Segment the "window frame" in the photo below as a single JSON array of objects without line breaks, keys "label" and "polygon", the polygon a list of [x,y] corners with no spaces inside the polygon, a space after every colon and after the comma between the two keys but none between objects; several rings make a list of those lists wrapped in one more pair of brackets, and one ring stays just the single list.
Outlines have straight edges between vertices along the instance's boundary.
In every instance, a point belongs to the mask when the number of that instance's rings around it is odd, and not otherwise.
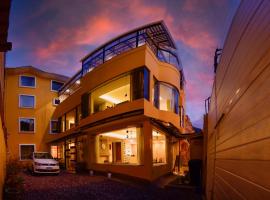
[{"label": "window frame", "polygon": [[[19,106],[18,104],[19,108],[34,109],[36,108],[36,96],[35,95],[27,94],[19,94]],[[21,98],[20,97],[23,96],[29,96],[34,97],[34,103],[33,107],[25,107],[21,106]]]},{"label": "window frame", "polygon": [[[178,88],[170,83],[164,81],[160,81],[154,77],[154,85],[153,90],[154,94],[152,95],[154,99],[152,100],[154,107],[161,111],[171,112],[175,114],[179,115],[179,102],[180,92]],[[160,89],[160,85],[165,85],[167,87],[171,87],[172,91],[177,91],[178,97],[176,104],[178,105],[173,105],[173,111],[163,110],[160,109],[160,94],[161,96]],[[175,102],[175,95],[174,97],[174,95],[175,93],[173,92],[173,97]],[[157,89],[157,93],[155,93],[155,89]],[[158,97],[156,103],[156,98],[154,97]],[[157,96],[154,95],[156,94]]]},{"label": "window frame", "polygon": [[[60,92],[57,90],[53,90],[52,85],[53,85],[53,81],[54,82],[62,83],[64,86],[64,82],[63,82],[56,80],[51,80],[51,89],[50,87],[52,93],[53,92]],[[63,87],[63,86],[62,85],[62,87]]]},{"label": "window frame", "polygon": [[[36,121],[35,117],[19,117],[19,133],[35,133],[36,131]],[[34,131],[22,131],[21,128],[21,122],[20,124],[21,120],[22,119],[33,119],[34,121]]]},{"label": "window frame", "polygon": [[50,121],[50,127],[49,134],[58,134],[59,133],[59,129],[58,132],[54,133],[53,131],[52,133],[52,126],[51,122],[56,122],[57,124],[57,128],[58,126],[58,122],[59,124],[58,120],[52,119]]},{"label": "window frame", "polygon": [[29,161],[33,159],[22,159],[21,156],[21,146],[34,146],[34,153],[36,150],[36,144],[19,144],[19,160],[22,161]]},{"label": "window frame", "polygon": [[[28,88],[36,88],[36,76],[26,75],[19,75],[19,87]],[[21,77],[30,77],[34,78],[35,82],[34,86],[25,86],[21,84]]]}]

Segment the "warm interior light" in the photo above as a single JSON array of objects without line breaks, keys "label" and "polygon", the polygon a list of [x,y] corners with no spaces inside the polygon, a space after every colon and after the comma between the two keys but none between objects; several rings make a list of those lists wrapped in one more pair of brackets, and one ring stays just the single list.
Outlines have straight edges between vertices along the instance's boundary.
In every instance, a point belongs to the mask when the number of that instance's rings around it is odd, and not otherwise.
[{"label": "warm interior light", "polygon": [[232,98],[229,102],[229,104],[232,104]]},{"label": "warm interior light", "polygon": [[111,95],[105,94],[103,96],[102,94],[99,98],[103,99],[110,102],[115,104],[119,104],[121,101],[119,99],[109,96]]},{"label": "warm interior light", "polygon": [[67,89],[66,92],[69,93],[70,91],[70,89]]},{"label": "warm interior light", "polygon": [[104,100],[108,101],[115,104],[118,104],[124,101],[129,99],[129,95],[128,92],[130,85],[128,84],[123,86],[122,86],[100,96],[98,97]]},{"label": "warm interior light", "polygon": [[236,93],[237,95],[240,91],[240,87],[239,89],[237,89]]},{"label": "warm interior light", "polygon": [[118,134],[119,133],[108,132],[110,133],[105,133],[100,135],[110,137],[122,139],[126,139],[126,135]]},{"label": "warm interior light", "polygon": [[80,84],[80,80],[78,80],[77,79],[76,84]]}]

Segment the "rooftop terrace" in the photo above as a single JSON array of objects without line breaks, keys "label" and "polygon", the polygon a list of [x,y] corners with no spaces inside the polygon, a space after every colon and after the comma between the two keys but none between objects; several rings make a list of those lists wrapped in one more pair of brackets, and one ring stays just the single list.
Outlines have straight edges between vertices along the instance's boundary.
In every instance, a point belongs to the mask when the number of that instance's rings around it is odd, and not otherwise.
[{"label": "rooftop terrace", "polygon": [[135,48],[139,47],[143,45],[148,45],[153,52],[160,61],[165,62],[171,64],[181,71],[181,63],[177,55],[177,49],[175,44],[166,26],[163,21],[159,21],[135,29],[128,32],[117,37],[102,45],[87,55],[81,60],[82,64],[82,69],[77,73],[63,86],[59,92],[60,100],[63,100],[69,95],[76,91],[79,87],[80,83],[80,79],[95,68],[116,56]]}]

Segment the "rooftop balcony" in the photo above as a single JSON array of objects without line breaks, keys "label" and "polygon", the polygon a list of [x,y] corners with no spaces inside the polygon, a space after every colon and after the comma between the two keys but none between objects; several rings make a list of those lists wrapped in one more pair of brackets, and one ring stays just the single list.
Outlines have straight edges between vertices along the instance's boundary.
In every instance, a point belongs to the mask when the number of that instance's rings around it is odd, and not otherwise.
[{"label": "rooftop balcony", "polygon": [[61,102],[66,99],[69,95],[73,94],[80,86],[80,79],[85,75],[97,67],[116,56],[135,48],[145,45],[148,45],[153,52],[160,61],[168,63],[176,67],[181,72],[181,64],[179,59],[177,55],[176,47],[173,40],[164,23],[160,21],[141,27],[119,36],[101,46],[87,55],[81,60],[82,64],[82,69],[76,74],[63,86],[59,92],[59,98]]}]

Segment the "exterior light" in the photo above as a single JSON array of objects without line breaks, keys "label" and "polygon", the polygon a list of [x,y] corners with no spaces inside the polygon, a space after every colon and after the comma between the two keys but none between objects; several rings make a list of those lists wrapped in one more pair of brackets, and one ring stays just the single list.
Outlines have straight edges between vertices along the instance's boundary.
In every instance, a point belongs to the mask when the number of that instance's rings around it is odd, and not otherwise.
[{"label": "exterior light", "polygon": [[237,95],[240,91],[240,88],[238,89],[237,90],[235,94]]},{"label": "exterior light", "polygon": [[229,104],[232,104],[232,98],[229,102]]},{"label": "exterior light", "polygon": [[69,93],[70,91],[70,89],[67,89],[66,92]]},{"label": "exterior light", "polygon": [[78,81],[77,79],[76,84],[80,84],[81,83],[79,79]]}]

